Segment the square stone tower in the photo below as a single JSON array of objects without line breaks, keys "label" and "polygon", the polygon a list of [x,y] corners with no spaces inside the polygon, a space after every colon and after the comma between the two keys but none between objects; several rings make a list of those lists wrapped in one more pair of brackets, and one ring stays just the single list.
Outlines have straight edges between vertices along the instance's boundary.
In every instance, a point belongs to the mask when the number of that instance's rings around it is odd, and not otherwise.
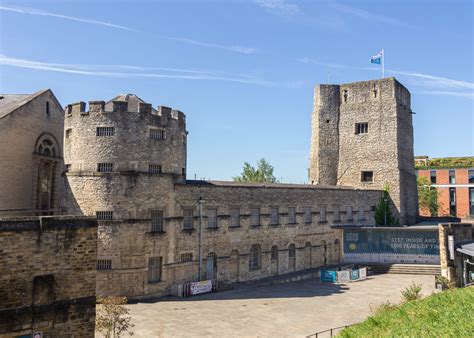
[{"label": "square stone tower", "polygon": [[388,185],[394,215],[398,218],[401,224],[415,224],[418,212],[418,198],[414,162],[412,113],[410,105],[410,92],[393,77],[384,79],[337,85],[319,85],[315,87],[314,107],[312,115],[312,134],[310,160],[310,179],[312,184],[340,185],[366,189],[383,189]]}]

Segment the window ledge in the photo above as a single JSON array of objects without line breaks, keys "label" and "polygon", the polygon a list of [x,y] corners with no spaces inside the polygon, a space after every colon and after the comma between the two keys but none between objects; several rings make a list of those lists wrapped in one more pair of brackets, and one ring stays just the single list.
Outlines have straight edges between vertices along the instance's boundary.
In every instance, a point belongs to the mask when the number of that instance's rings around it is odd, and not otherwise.
[{"label": "window ledge", "polygon": [[149,281],[146,283],[151,284],[157,284],[162,282],[161,278],[160,280],[156,281]]},{"label": "window ledge", "polygon": [[182,232],[189,233],[191,233],[195,231],[197,229],[193,228],[189,228],[191,229],[182,229]]},{"label": "window ledge", "polygon": [[293,223],[287,223],[287,226],[295,226],[298,224],[295,222]]},{"label": "window ledge", "polygon": [[269,227],[278,227],[282,224],[269,224]]},{"label": "window ledge", "polygon": [[148,235],[153,236],[160,236],[166,234],[166,232],[164,231],[151,231],[147,233]]},{"label": "window ledge", "polygon": [[239,226],[228,226],[228,229],[240,229],[241,228],[240,224]]},{"label": "window ledge", "polygon": [[251,225],[250,228],[255,229],[262,228],[262,225],[260,224],[258,225]]},{"label": "window ledge", "polygon": [[261,267],[252,267],[254,268],[249,268],[249,271],[257,271],[261,269]]},{"label": "window ledge", "polygon": [[318,221],[318,224],[326,224],[329,222],[325,221]]},{"label": "window ledge", "polygon": [[215,226],[217,227],[207,227],[206,229],[209,231],[218,231],[219,229],[219,227]]}]

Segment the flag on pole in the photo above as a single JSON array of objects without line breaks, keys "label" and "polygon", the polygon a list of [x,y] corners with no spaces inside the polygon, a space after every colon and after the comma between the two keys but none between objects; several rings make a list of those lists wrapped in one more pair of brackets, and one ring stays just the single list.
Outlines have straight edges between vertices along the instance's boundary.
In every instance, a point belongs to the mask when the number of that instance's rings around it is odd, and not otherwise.
[{"label": "flag on pole", "polygon": [[384,53],[384,49],[381,49],[378,54],[377,54],[370,59],[370,62],[374,64],[378,64],[382,66],[382,78],[384,78],[384,64],[385,58]]},{"label": "flag on pole", "polygon": [[381,51],[370,59],[370,62],[376,64],[381,64],[383,56],[383,50],[381,50]]}]

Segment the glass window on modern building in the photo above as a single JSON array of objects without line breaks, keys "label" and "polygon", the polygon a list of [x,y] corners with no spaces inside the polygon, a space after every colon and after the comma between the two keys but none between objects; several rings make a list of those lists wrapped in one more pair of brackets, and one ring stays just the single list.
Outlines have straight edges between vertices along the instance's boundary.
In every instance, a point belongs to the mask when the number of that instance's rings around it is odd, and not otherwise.
[{"label": "glass window on modern building", "polygon": [[454,184],[456,183],[455,174],[455,170],[449,170],[449,184]]},{"label": "glass window on modern building", "polygon": [[472,184],[474,183],[474,169],[470,169],[469,171],[468,169],[468,181],[471,185]]},{"label": "glass window on modern building", "polygon": [[470,216],[474,216],[474,188],[469,188],[469,210]]},{"label": "glass window on modern building", "polygon": [[430,173],[430,181],[432,184],[436,184],[437,180],[436,175],[436,170],[431,170]]},{"label": "glass window on modern building", "polygon": [[450,216],[456,216],[456,188],[449,188],[449,204]]}]

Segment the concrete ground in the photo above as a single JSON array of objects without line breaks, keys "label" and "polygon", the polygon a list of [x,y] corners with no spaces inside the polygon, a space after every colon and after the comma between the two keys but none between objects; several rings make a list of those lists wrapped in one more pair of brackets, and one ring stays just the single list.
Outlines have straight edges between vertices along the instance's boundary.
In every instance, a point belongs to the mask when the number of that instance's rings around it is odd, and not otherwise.
[{"label": "concrete ground", "polygon": [[387,274],[374,276],[367,280],[339,285],[319,282],[313,279],[285,284],[264,286],[246,285],[233,290],[189,298],[184,300],[178,299],[163,300],[152,303],[139,303],[129,305],[135,326],[133,330],[136,337],[195,337],[200,336],[223,337],[277,337],[290,336],[301,337],[334,327],[360,322],[370,315],[372,307],[387,301],[399,303],[401,299],[400,291],[410,285],[412,281],[423,285],[423,295],[430,295],[434,290],[434,276],[404,275]]}]

